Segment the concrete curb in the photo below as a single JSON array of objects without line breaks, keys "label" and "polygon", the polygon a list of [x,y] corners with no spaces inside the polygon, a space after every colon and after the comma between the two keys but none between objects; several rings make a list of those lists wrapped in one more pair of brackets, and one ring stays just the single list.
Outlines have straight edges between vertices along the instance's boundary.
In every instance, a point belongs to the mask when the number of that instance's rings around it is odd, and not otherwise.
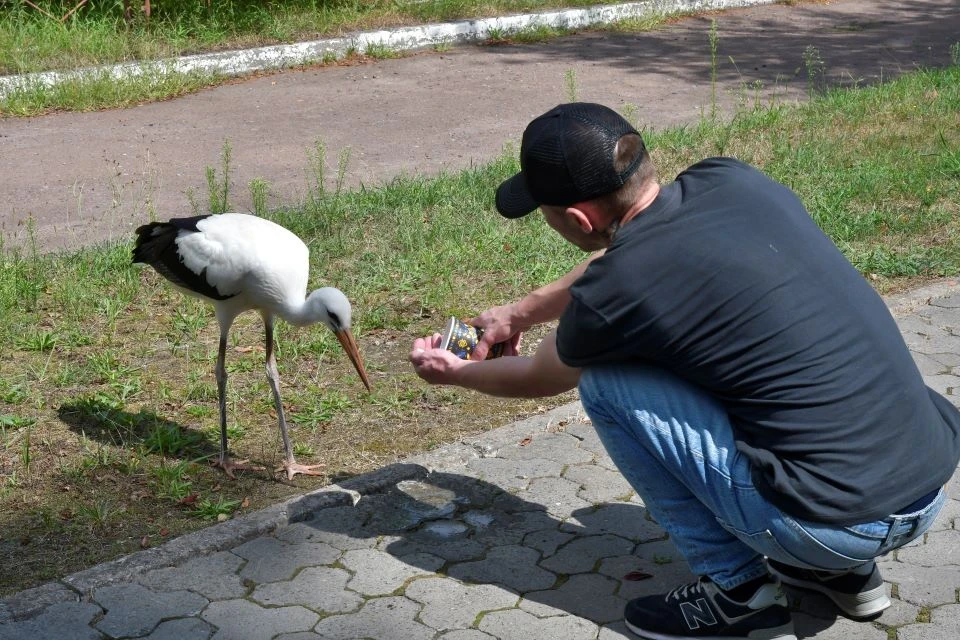
[{"label": "concrete curb", "polygon": [[371,47],[384,47],[396,51],[410,51],[443,44],[458,44],[485,40],[494,35],[508,35],[531,27],[544,26],[575,29],[627,19],[688,12],[696,12],[771,4],[779,0],[648,0],[641,2],[595,6],[588,8],[478,19],[358,33],[336,38],[234,51],[195,55],[149,63],[130,63],[60,72],[51,71],[0,77],[0,98],[16,91],[86,79],[118,79],[149,75],[195,72],[233,76],[339,59],[354,51],[364,52]]}]

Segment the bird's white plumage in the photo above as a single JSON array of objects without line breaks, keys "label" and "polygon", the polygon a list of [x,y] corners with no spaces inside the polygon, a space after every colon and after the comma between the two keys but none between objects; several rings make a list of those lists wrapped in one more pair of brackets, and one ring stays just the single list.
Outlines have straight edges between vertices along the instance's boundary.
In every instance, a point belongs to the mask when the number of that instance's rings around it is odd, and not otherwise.
[{"label": "bird's white plumage", "polygon": [[283,316],[287,315],[290,303],[297,301],[301,304],[305,298],[309,274],[309,249],[297,236],[283,227],[265,219],[245,214],[225,213],[201,220],[197,225],[200,232],[181,232],[176,241],[178,252],[185,266],[198,275],[206,269],[206,281],[224,295],[238,294],[225,305],[241,309],[271,309]]}]

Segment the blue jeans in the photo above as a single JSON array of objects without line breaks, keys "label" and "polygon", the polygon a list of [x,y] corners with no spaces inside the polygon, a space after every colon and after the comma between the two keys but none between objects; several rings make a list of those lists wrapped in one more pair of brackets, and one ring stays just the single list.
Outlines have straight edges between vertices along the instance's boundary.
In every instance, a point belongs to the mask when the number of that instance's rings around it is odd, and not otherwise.
[{"label": "blue jeans", "polygon": [[696,575],[708,576],[722,589],[730,589],[767,573],[763,556],[794,566],[831,570],[845,570],[854,568],[907,543],[924,533],[933,523],[945,500],[943,489],[932,502],[914,513],[895,514],[880,521],[845,527],[811,522],[789,516],[762,497],[752,483],[749,460],[736,449],[730,420],[722,405],[706,392],[658,367],[635,365],[614,365],[584,368],[579,385],[580,399],[610,457],[644,502],[653,517],[665,529]]}]

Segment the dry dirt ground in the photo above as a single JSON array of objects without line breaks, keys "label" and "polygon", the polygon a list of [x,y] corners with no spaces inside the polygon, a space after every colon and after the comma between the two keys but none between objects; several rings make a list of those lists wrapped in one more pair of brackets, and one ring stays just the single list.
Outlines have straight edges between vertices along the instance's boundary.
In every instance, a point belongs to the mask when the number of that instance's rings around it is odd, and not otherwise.
[{"label": "dry dirt ground", "polygon": [[711,103],[709,27],[714,18],[719,28],[718,102],[729,107],[741,96],[755,98],[754,83],[762,83],[762,99],[803,100],[809,84],[804,51],[822,58],[828,83],[868,83],[923,66],[948,64],[951,45],[960,40],[960,4],[955,0],[840,0],[763,6],[682,19],[651,33],[585,33],[535,45],[468,46],[358,65],[311,68],[246,79],[177,99],[120,110],[0,120],[0,229],[7,248],[23,244],[28,237],[26,220],[33,218],[37,244],[44,250],[68,248],[127,236],[142,220],[191,214],[188,192],[203,206],[207,200],[205,167],[218,167],[225,140],[232,146],[232,204],[241,211],[251,207],[246,185],[257,176],[271,183],[271,206],[295,204],[306,188],[307,149],[319,140],[328,147],[328,164],[335,165],[340,149],[351,149],[346,186],[374,185],[401,173],[428,174],[488,161],[519,136],[528,120],[568,97],[566,79],[573,70],[578,98],[614,106],[637,105],[642,122],[656,128],[696,120]]}]

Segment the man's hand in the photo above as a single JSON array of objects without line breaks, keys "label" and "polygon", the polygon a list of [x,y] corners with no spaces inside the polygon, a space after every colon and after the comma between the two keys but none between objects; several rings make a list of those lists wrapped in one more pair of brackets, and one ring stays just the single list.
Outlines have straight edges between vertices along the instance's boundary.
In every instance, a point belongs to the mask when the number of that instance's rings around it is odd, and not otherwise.
[{"label": "man's hand", "polygon": [[457,370],[468,363],[446,350],[439,348],[443,338],[439,333],[435,333],[431,336],[417,338],[414,342],[409,358],[418,376],[431,384],[454,384],[454,377]]},{"label": "man's hand", "polygon": [[514,305],[502,305],[488,310],[468,322],[484,331],[472,355],[472,360],[482,360],[486,358],[491,347],[495,344],[505,342],[503,356],[518,356],[522,333],[527,327],[516,326]]},{"label": "man's hand", "polygon": [[566,366],[559,359],[556,348],[556,333],[554,330],[543,340],[533,357],[505,357],[488,360],[462,360],[446,350],[439,348],[442,338],[438,333],[415,340],[409,358],[417,374],[428,383],[454,385],[501,397],[539,397],[555,395],[576,387],[580,376],[580,370]]}]

